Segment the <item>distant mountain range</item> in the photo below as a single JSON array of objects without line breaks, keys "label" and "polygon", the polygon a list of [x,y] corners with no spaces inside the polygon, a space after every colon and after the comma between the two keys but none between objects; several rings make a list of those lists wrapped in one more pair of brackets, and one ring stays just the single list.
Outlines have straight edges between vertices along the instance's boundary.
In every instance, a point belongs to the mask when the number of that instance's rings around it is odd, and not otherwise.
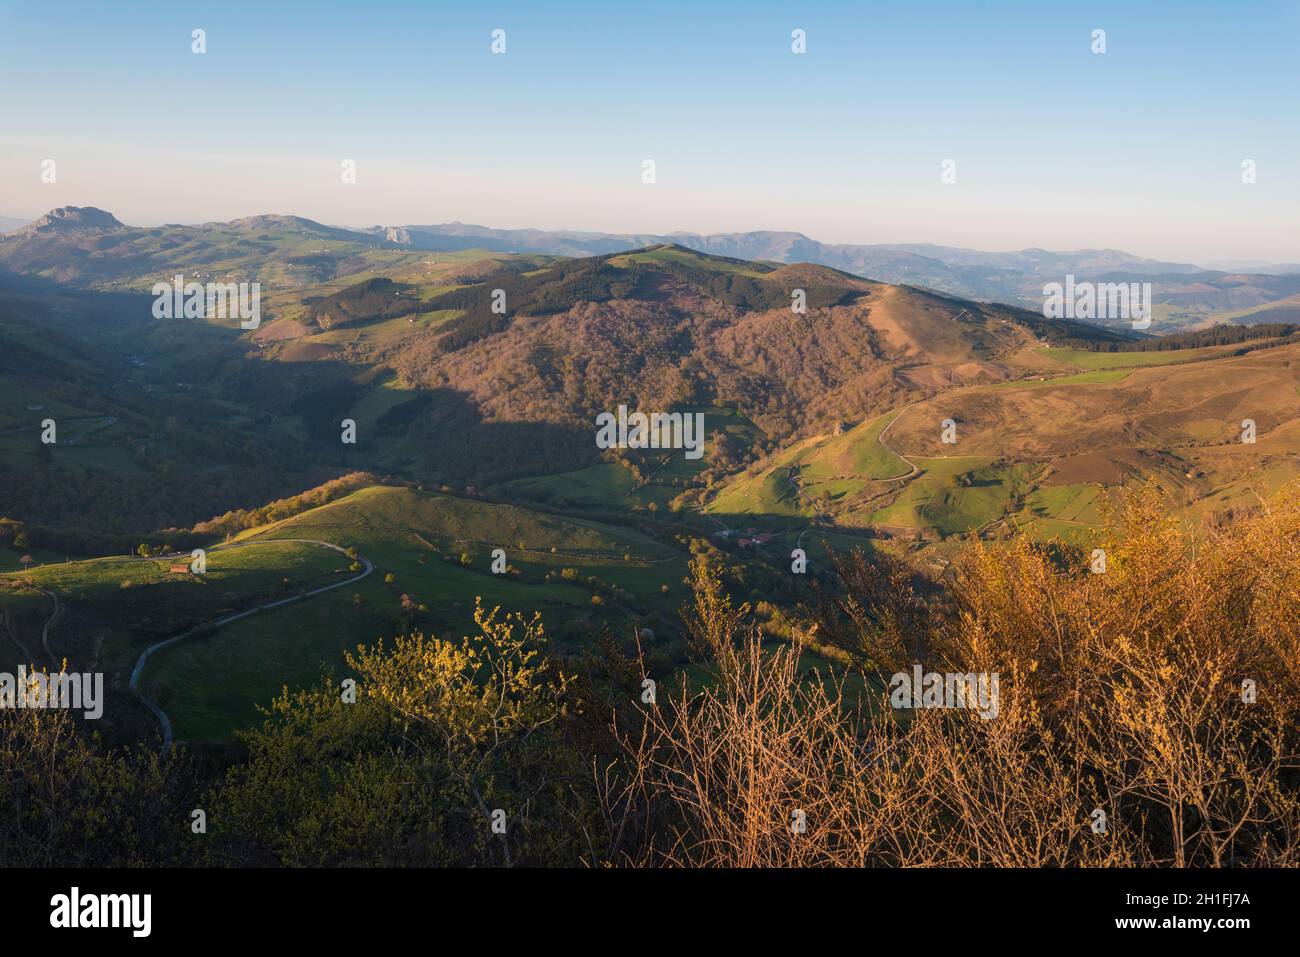
[{"label": "distant mountain range", "polygon": [[1300,272],[1300,263],[1273,263],[1261,260],[1221,260],[1206,264],[1205,268],[1213,270],[1219,270],[1235,272],[1257,272],[1275,274],[1283,274]]},{"label": "distant mountain range", "polygon": [[1190,273],[1202,271],[1197,265],[1156,261],[1112,249],[1063,252],[1034,249],[1005,252],[990,252],[929,244],[824,244],[797,232],[772,231],[708,234],[677,232],[666,234],[638,233],[611,234],[562,230],[500,229],[457,223],[444,224],[370,228],[369,232],[395,242],[430,249],[465,248],[465,244],[504,252],[534,252],[572,256],[596,255],[633,248],[672,243],[706,253],[751,260],[816,262],[853,272],[874,268],[912,268],[919,272],[931,271],[935,262],[987,272],[1010,271],[1055,275],[1064,268],[1092,271],[1124,270],[1151,273]]},{"label": "distant mountain range", "polygon": [[984,251],[927,244],[825,244],[797,232],[763,231],[703,235],[685,232],[612,234],[561,230],[499,229],[458,223],[369,228],[369,235],[416,249],[439,251],[479,248],[502,252],[526,252],[570,256],[588,256],[667,243],[718,256],[781,263],[811,262],[880,281],[913,285],[982,301],[995,301],[1036,308],[1042,300],[1042,285],[1073,275],[1079,280],[1115,282],[1151,282],[1156,303],[1165,306],[1163,320],[1178,328],[1214,319],[1235,319],[1238,312],[1251,311],[1250,321],[1294,321],[1300,318],[1300,305],[1289,300],[1300,293],[1300,264],[1227,263],[1234,268],[1206,269],[1194,264],[1152,260],[1114,249]]},{"label": "distant mountain range", "polygon": [[776,231],[706,234],[679,232],[667,234],[641,233],[603,233],[564,230],[500,229],[461,223],[371,228],[365,231],[398,243],[434,250],[466,248],[468,241],[480,248],[509,252],[534,252],[573,256],[594,255],[670,242],[710,254],[755,260],[816,262],[850,271],[879,266],[898,269],[912,263],[919,272],[929,270],[933,261],[974,270],[1007,271],[1054,276],[1065,270],[1091,273],[1117,271],[1153,274],[1188,274],[1211,271],[1284,274],[1300,272],[1300,263],[1277,264],[1259,260],[1223,260],[1205,266],[1148,259],[1115,249],[1091,249],[1056,251],[1035,248],[996,252],[928,244],[824,244],[797,232]]},{"label": "distant mountain range", "polygon": [[1078,282],[1151,282],[1158,323],[1167,332],[1214,322],[1300,322],[1300,264],[1228,262],[1220,269],[1149,259],[1114,249],[984,251],[927,244],[826,244],[796,232],[764,231],[704,235],[684,232],[665,234],[499,229],[459,223],[351,228],[324,225],[295,216],[263,215],[222,223],[131,228],[95,207],[63,207],[0,237],[0,265],[72,282],[96,282],[167,270],[186,263],[216,261],[213,246],[228,248],[232,262],[262,254],[284,255],[298,270],[315,266],[316,280],[333,270],[333,260],[364,251],[381,249],[444,252],[470,250],[572,257],[585,257],[669,244],[716,256],[776,264],[813,263],[877,281],[916,286],[968,299],[1040,309],[1044,284],[1073,275]]}]

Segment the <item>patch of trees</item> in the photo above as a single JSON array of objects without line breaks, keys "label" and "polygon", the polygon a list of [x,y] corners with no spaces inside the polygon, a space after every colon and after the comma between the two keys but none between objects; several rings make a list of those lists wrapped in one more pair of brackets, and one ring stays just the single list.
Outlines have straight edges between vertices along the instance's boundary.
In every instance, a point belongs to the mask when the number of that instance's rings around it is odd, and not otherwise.
[{"label": "patch of trees", "polygon": [[[712,270],[669,261],[652,267],[686,283],[711,298],[743,311],[763,311],[790,307],[793,289],[783,284],[735,272]],[[859,290],[813,282],[800,282],[798,287],[805,290],[807,308],[826,308],[847,303],[862,294]]]},{"label": "patch of trees", "polygon": [[232,510],[210,520],[197,523],[193,529],[194,533],[207,536],[214,535],[229,537],[241,531],[284,519],[333,501],[359,488],[376,483],[380,480],[369,472],[356,471],[336,478],[296,495],[275,500],[257,508]]},{"label": "patch of trees", "polygon": [[311,307],[307,316],[324,330],[342,326],[373,322],[397,317],[415,311],[417,304],[408,294],[411,286],[378,276],[346,288],[320,300]]},{"label": "patch of trees", "polygon": [[1015,322],[1027,328],[1050,344],[1084,349],[1101,348],[1111,346],[1119,347],[1127,343],[1139,341],[1139,336],[1127,331],[1107,328],[1079,321],[1060,319],[1048,319],[1039,314],[1025,310],[1003,307]]},{"label": "patch of trees", "polygon": [[301,417],[308,432],[318,439],[335,443],[339,441],[340,423],[364,391],[362,386],[351,380],[342,380],[328,385],[316,388],[300,396],[291,403],[291,410]]},{"label": "patch of trees", "polygon": [[284,494],[301,475],[270,454],[261,461],[203,469],[184,469],[167,462],[159,463],[146,475],[125,474],[97,469],[69,469],[53,466],[45,471],[0,471],[0,487],[4,488],[6,509],[25,523],[29,534],[41,547],[76,555],[122,554],[134,549],[143,535],[154,537],[199,515],[211,515],[219,509],[266,501]]},{"label": "patch of trees", "polygon": [[1101,341],[1095,340],[1079,343],[1077,347],[1096,352],[1155,352],[1231,345],[1267,339],[1279,340],[1268,344],[1274,346],[1296,341],[1300,332],[1300,325],[1287,323],[1245,325],[1218,324],[1208,329],[1140,339],[1135,341]]},{"label": "patch of trees", "polygon": [[[708,298],[745,312],[790,307],[792,290],[783,285],[735,272],[715,270],[674,262],[633,262],[614,267],[605,256],[565,262],[534,275],[524,275],[505,269],[485,278],[482,283],[453,290],[424,304],[420,311],[459,310],[465,314],[444,325],[440,342],[443,349],[450,352],[509,327],[511,315],[541,315],[569,310],[581,302],[599,303],[627,299],[656,299],[658,286],[666,276],[692,287]],[[803,285],[809,308],[824,308],[848,302],[860,294],[857,290],[812,281]],[[506,291],[506,313],[492,312],[494,289]]]},{"label": "patch of trees", "polygon": [[376,419],[375,426],[382,429],[393,429],[404,428],[417,419],[422,413],[426,411],[432,402],[432,396],[427,393],[419,393],[411,398],[391,407]]},{"label": "patch of trees", "polygon": [[[604,257],[566,262],[534,275],[521,275],[507,268],[486,277],[482,283],[453,290],[424,304],[420,311],[459,310],[465,313],[443,325],[439,343],[443,351],[455,351],[472,342],[504,330],[515,314],[543,314],[564,311],[583,301],[600,302],[633,297],[644,277],[638,270],[613,267]],[[498,288],[505,292],[505,312],[493,312],[494,293]]]}]

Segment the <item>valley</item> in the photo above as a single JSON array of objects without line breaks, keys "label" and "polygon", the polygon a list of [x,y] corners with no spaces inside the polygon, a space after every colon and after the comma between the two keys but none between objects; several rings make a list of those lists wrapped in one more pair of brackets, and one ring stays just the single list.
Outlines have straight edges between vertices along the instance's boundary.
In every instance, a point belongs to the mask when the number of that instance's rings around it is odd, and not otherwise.
[{"label": "valley", "polygon": [[[1192,534],[1257,503],[1300,474],[1300,335],[1288,324],[1182,334],[1153,349],[1150,337],[846,273],[820,264],[738,260],[667,242],[580,257],[466,248],[435,250],[286,216],[156,230],[127,227],[105,212],[63,210],[0,241],[0,507],[0,665],[72,663],[106,672],[108,729],[123,740],[169,737],[190,746],[226,749],[279,692],[342,676],[344,651],[410,631],[454,637],[471,626],[475,602],[542,611],[558,652],[580,658],[603,640],[641,640],[653,674],[665,678],[694,667],[678,617],[691,557],[709,556],[782,636],[834,552],[862,549],[906,558],[937,583],[963,541],[1021,536],[1078,554],[1093,547],[1115,490],[1156,483]],[[148,290],[182,272],[187,281],[260,282],[262,325],[241,330],[237,318],[155,319]],[[708,440],[698,461],[674,449],[597,449],[595,419],[618,408],[702,413]],[[195,547],[209,550],[205,574],[178,574],[171,566]],[[790,574],[793,549],[808,552],[808,575]],[[57,424],[57,442],[40,442],[43,420]]]}]

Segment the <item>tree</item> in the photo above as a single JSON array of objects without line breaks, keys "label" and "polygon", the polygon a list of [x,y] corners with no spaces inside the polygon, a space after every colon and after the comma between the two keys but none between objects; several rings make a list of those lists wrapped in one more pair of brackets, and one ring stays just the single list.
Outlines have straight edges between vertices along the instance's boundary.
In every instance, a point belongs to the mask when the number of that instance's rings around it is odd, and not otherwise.
[{"label": "tree", "polygon": [[[617,728],[627,761],[602,797],[616,833],[632,834],[618,850],[635,864],[739,866],[1285,866],[1300,863],[1300,757],[1300,591],[1300,486],[1298,482],[1250,516],[1192,543],[1156,487],[1125,496],[1097,542],[1107,554],[1106,573],[1090,572],[1084,551],[1043,547],[1023,537],[995,545],[972,540],[955,559],[944,599],[927,603],[905,564],[884,554],[832,556],[836,582],[817,595],[802,636],[830,645],[875,690],[847,699],[844,668],[809,682],[794,646],[765,650],[762,627],[729,600],[708,568],[695,565],[695,602],[685,610],[686,625],[712,680],[675,691]],[[963,683],[947,702],[894,697],[913,668]],[[1099,810],[1111,823],[1103,839],[1090,830]],[[791,840],[791,809],[807,829]]]},{"label": "tree", "polygon": [[192,771],[182,755],[162,762],[156,747],[105,748],[96,737],[82,732],[72,714],[65,709],[0,709],[0,832],[0,868],[165,866],[183,863],[194,844],[184,825],[191,807],[185,787],[177,785]]},{"label": "tree", "polygon": [[[590,766],[567,739],[573,678],[552,668],[544,655],[545,637],[540,615],[503,614],[476,601],[474,619],[479,633],[454,642],[417,632],[346,655],[357,682],[356,703],[343,703],[336,682],[324,680],[314,690],[283,692],[268,711],[262,728],[241,735],[250,752],[248,763],[233,768],[210,798],[214,856],[222,864],[276,863],[290,866],[575,864],[582,854],[581,832],[598,827],[589,790]],[[493,819],[503,820],[504,834],[493,830]]]}]

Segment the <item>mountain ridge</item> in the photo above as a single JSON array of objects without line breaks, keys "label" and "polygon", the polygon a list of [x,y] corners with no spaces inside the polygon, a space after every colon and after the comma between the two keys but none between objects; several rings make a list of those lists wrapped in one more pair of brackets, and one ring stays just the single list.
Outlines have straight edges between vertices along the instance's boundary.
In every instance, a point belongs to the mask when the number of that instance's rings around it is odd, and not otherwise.
[{"label": "mountain ridge", "polygon": [[[1034,248],[999,253],[927,244],[825,244],[794,231],[701,234],[688,232],[657,234],[495,229],[466,223],[353,228],[325,225],[302,216],[270,214],[190,226],[133,227],[94,207],[61,207],[17,231],[0,235],[0,266],[47,275],[65,282],[102,283],[144,275],[160,276],[193,261],[218,261],[267,281],[266,263],[280,262],[279,274],[299,285],[365,269],[364,258],[399,251],[415,262],[422,253],[487,253],[580,258],[632,251],[669,243],[705,254],[750,262],[811,263],[880,282],[911,285],[970,300],[1040,309],[1045,282],[1066,280],[1150,284],[1158,321],[1165,331],[1176,332],[1263,311],[1271,321],[1300,320],[1300,272],[1259,273],[1206,270],[1191,264],[1153,260],[1111,248],[1056,251]],[[226,247],[224,256],[206,248],[213,244]],[[1128,326],[1121,317],[1098,322]]]}]

